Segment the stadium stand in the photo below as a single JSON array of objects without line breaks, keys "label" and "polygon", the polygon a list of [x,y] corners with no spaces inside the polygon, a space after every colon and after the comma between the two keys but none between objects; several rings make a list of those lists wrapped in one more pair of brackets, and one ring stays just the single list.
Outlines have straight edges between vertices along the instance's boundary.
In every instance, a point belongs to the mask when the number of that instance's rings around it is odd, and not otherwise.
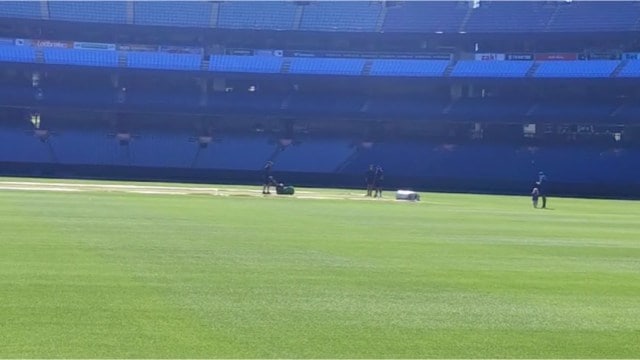
[{"label": "stadium stand", "polygon": [[435,117],[442,117],[444,108],[448,105],[449,100],[443,100],[427,96],[423,97],[405,96],[401,97],[393,96],[383,97],[377,96],[369,99],[364,113],[372,118],[383,118],[393,116],[417,118],[423,121],[427,121]]},{"label": "stadium stand", "polygon": [[375,76],[427,76],[438,77],[443,75],[450,62],[449,60],[383,60],[373,60],[370,72],[370,75]]},{"label": "stadium stand", "polygon": [[[629,184],[637,186],[634,194],[640,194],[640,171],[637,166],[639,102],[631,80],[640,76],[640,64],[636,34],[640,27],[640,5],[630,2],[549,2],[479,1],[441,2],[278,2],[264,1],[180,2],[60,2],[46,1],[0,3],[0,15],[6,23],[0,47],[0,165],[24,162],[38,170],[36,163],[105,166],[153,168],[171,176],[184,170],[236,171],[249,183],[268,158],[277,159],[275,170],[310,178],[319,174],[337,181],[328,185],[361,185],[362,172],[371,163],[382,165],[393,187],[411,184],[420,187],[438,181],[450,190],[465,190],[478,185],[485,191],[525,191],[540,168],[553,175],[553,184],[571,190],[574,185],[586,184],[584,195],[605,185],[625,195]],[[32,111],[42,112],[45,127],[55,115],[61,124],[45,142],[35,136],[28,119]],[[135,127],[129,144],[118,143],[115,128]],[[207,130],[216,136],[211,144],[200,144],[193,135]],[[294,140],[279,152],[281,136]],[[187,52],[197,45],[200,53],[167,53],[162,50]],[[208,181],[210,173],[203,171],[193,177]],[[86,49],[72,40],[94,41]],[[65,23],[32,20],[47,16]],[[107,50],[88,50],[101,41]],[[66,123],[67,115],[77,116],[76,123]],[[102,22],[128,25],[119,27],[103,26]],[[87,32],[74,40],[73,30]],[[161,70],[192,71],[186,74]],[[542,82],[543,78],[565,79]]]},{"label": "stadium stand", "polygon": [[289,72],[293,74],[342,75],[361,75],[365,62],[363,59],[351,59],[329,58],[292,58]]},{"label": "stadium stand", "polygon": [[631,60],[626,63],[620,72],[619,71],[618,77],[640,77],[640,60]]},{"label": "stadium stand", "polygon": [[371,32],[375,31],[378,18],[383,7],[380,2],[358,1],[323,2],[318,1],[305,6],[300,26],[300,30],[323,31],[334,31]]},{"label": "stadium stand", "polygon": [[566,31],[570,32],[583,31],[590,31],[594,32],[603,31],[630,31],[637,30],[638,22],[640,15],[640,7],[636,2],[628,1],[618,1],[614,2],[608,1],[573,1],[571,2],[559,2],[557,10],[553,17],[550,20],[546,30],[556,32]]},{"label": "stadium stand", "polygon": [[225,55],[211,55],[209,63],[209,71],[228,72],[253,73],[277,73],[281,72],[283,58],[274,56],[247,56]]},{"label": "stadium stand", "polygon": [[449,2],[417,2],[407,1],[399,4],[398,6],[389,8],[387,14],[383,27],[383,31],[388,32],[424,32],[428,33],[445,32],[443,33],[459,32],[465,15],[471,10],[467,3]]},{"label": "stadium stand", "polygon": [[48,163],[52,163],[56,162],[56,157],[52,155],[48,144],[43,142],[34,135],[34,132],[26,127],[9,126],[2,124],[0,127],[0,161],[21,162],[31,163],[35,162]]},{"label": "stadium stand", "polygon": [[14,46],[4,46],[0,45],[0,61],[5,62],[35,62],[35,51],[32,47]]},{"label": "stadium stand", "polygon": [[[266,136],[254,135],[239,135],[237,136],[227,136],[209,145],[205,150],[200,153],[195,162],[195,167],[200,168],[211,168],[231,170],[258,170],[262,168],[276,148],[275,144],[270,144]],[[273,170],[278,170],[277,164]],[[195,148],[196,144],[190,144]],[[190,150],[192,154],[196,151]],[[190,159],[195,158],[193,154]]]},{"label": "stadium stand", "polygon": [[555,5],[541,5],[541,2],[529,1],[482,1],[478,8],[473,9],[470,17],[464,29],[464,31],[478,33],[507,32],[534,32],[543,30],[551,18],[556,8]]},{"label": "stadium stand", "polygon": [[[94,129],[90,130],[84,129],[65,129],[60,131],[56,131],[52,137],[53,147],[60,163],[69,164],[85,165],[94,164],[109,165],[115,162],[115,156],[118,145],[113,137],[109,137],[106,131],[102,132]],[[82,151],[77,150],[82,149]]]},{"label": "stadium stand", "polygon": [[560,121],[569,118],[574,118],[593,121],[608,119],[617,105],[611,102],[593,102],[560,100],[546,100],[537,103],[535,107],[530,111],[529,116],[535,119],[554,120]]},{"label": "stadium stand", "polygon": [[620,61],[614,60],[594,60],[590,61],[542,61],[534,75],[535,77],[556,78],[605,78],[609,77],[620,63]]},{"label": "stadium stand", "polygon": [[[277,169],[283,171],[325,173],[332,173],[336,168],[340,164],[347,159],[352,151],[350,146],[350,142],[344,139],[333,139],[329,138],[323,139],[306,138],[302,137],[298,143],[286,147],[277,155]],[[313,161],[308,160],[313,159]]]},{"label": "stadium stand", "polygon": [[42,49],[45,63],[50,64],[74,65],[83,66],[116,67],[118,66],[118,53],[115,51],[89,50],[49,48]]},{"label": "stadium stand", "polygon": [[49,16],[51,20],[87,22],[117,23],[122,24],[126,23],[127,18],[126,13],[127,2],[123,1],[48,1],[49,11]]},{"label": "stadium stand", "polygon": [[293,30],[296,9],[296,5],[292,2],[262,1],[231,1],[220,3],[217,26],[221,28],[238,29],[254,29],[277,30]]},{"label": "stadium stand", "polygon": [[225,111],[229,111],[234,113],[253,114],[257,113],[270,114],[280,112],[284,97],[276,94],[262,94],[258,92],[254,93],[246,92],[226,92],[224,93],[217,93],[211,94],[208,100],[209,107]]},{"label": "stadium stand", "polygon": [[513,119],[513,121],[524,118],[526,114],[533,104],[531,101],[520,99],[511,99],[511,101],[505,101],[505,99],[488,97],[480,98],[461,98],[455,101],[447,114],[454,118],[466,120],[471,117],[487,121],[491,121],[497,119]]},{"label": "stadium stand", "polygon": [[198,54],[177,54],[154,52],[127,52],[127,66],[133,68],[157,69],[180,70],[200,70],[202,60],[202,56]]},{"label": "stadium stand", "polygon": [[0,10],[0,17],[19,18],[27,18],[36,19],[41,18],[41,6],[40,2],[36,1],[5,1],[1,3]]},{"label": "stadium stand", "polygon": [[[361,95],[355,94],[338,97],[330,95],[320,94],[294,94],[288,97],[285,101],[287,111],[293,114],[314,114],[319,116],[328,115],[357,114],[362,107],[365,101],[365,97]],[[329,117],[327,121],[332,120]]]},{"label": "stadium stand", "polygon": [[466,60],[461,60],[456,63],[450,76],[457,77],[507,77],[520,78],[525,77],[528,71],[533,65],[533,61],[488,61]]},{"label": "stadium stand", "polygon": [[212,5],[210,2],[200,1],[136,1],[134,4],[134,23],[141,25],[181,26],[194,27],[209,27],[211,23]]}]

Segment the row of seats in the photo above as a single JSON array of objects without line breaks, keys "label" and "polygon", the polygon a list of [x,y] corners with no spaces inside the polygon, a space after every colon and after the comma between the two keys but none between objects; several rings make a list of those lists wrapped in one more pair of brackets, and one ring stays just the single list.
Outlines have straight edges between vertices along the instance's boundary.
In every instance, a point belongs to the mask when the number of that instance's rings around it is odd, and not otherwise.
[{"label": "row of seats", "polygon": [[361,173],[370,164],[381,164],[384,168],[386,177],[404,176],[456,180],[462,179],[482,181],[488,180],[521,182],[528,185],[536,180],[538,171],[543,169],[552,183],[600,183],[627,184],[640,182],[640,169],[633,165],[635,156],[640,155],[638,149],[617,151],[600,147],[592,148],[563,146],[551,147],[519,147],[515,145],[491,145],[487,144],[447,145],[419,142],[392,142],[376,144],[371,149],[358,151],[343,171],[350,173]]},{"label": "row of seats", "polygon": [[238,29],[373,32],[443,32],[447,33],[468,32],[484,33],[499,32],[557,32],[636,31],[640,29],[640,7],[637,2],[607,1],[573,1],[569,2],[517,1],[492,1],[482,0],[478,8],[472,8],[468,1],[407,1],[385,8],[381,1],[313,1],[303,6],[291,1],[224,1],[220,2],[192,1],[4,1],[0,7],[0,16],[39,19],[47,15],[51,20],[168,26],[193,27],[214,27]]},{"label": "row of seats", "polygon": [[52,129],[52,136],[44,143],[26,128],[0,126],[0,162],[29,162],[86,165],[116,165],[154,167],[242,170],[260,170],[266,160],[275,155],[274,171],[363,175],[369,164],[380,164],[385,170],[385,175],[390,179],[404,177],[477,181],[491,180],[520,182],[527,186],[535,180],[538,170],[544,170],[552,183],[605,184],[637,184],[640,178],[640,168],[635,165],[640,154],[638,149],[613,149],[606,147],[577,147],[573,146],[537,147],[491,144],[465,144],[459,145],[420,141],[393,141],[375,144],[369,149],[354,148],[349,138],[323,137],[302,137],[295,143],[277,151],[279,146],[264,135],[224,135],[203,149],[192,135],[186,132],[152,131],[135,132],[128,144],[122,145],[111,131],[103,129]]},{"label": "row of seats", "polygon": [[305,93],[279,94],[256,92],[218,92],[209,94],[202,103],[202,96],[196,88],[185,88],[172,91],[158,91],[129,87],[122,102],[113,88],[90,89],[43,86],[43,98],[36,101],[34,88],[26,86],[0,86],[0,105],[9,106],[90,107],[98,109],[111,110],[117,107],[131,111],[154,109],[160,111],[171,111],[188,113],[205,111],[218,114],[287,116],[312,116],[338,119],[345,117],[372,119],[402,118],[423,120],[432,119],[491,121],[497,119],[508,119],[519,122],[560,121],[567,119],[578,119],[593,122],[607,122],[636,123],[640,115],[640,106],[634,99],[588,99],[580,101],[515,98],[461,98],[455,101],[429,96],[372,97],[354,94],[348,96],[311,94]]},{"label": "row of seats", "polygon": [[[617,77],[640,77],[640,61],[633,60],[623,63],[617,60],[561,61],[493,61],[460,60],[453,64],[450,77],[490,77],[523,78],[529,76],[545,78],[607,78],[612,76],[617,68],[622,65]],[[263,73],[275,73],[286,72],[294,74],[363,75],[366,60],[362,59],[304,58],[285,58],[270,56],[255,56],[215,55],[210,58],[209,70],[226,72]],[[369,75],[378,76],[444,77],[447,67],[453,63],[447,60],[409,60],[380,59],[371,61]],[[290,66],[287,71],[283,70],[285,61],[289,62]]]},{"label": "row of seats", "polygon": [[[616,75],[616,77],[640,77],[640,60],[633,60],[623,63],[617,60],[561,61],[492,61],[460,60],[454,64],[446,60],[406,60],[379,59],[372,60],[368,75],[375,76],[440,77],[445,75],[447,67],[453,64],[449,77],[492,77],[523,78],[529,76],[544,78],[606,78]],[[346,75],[355,76],[365,74],[366,59],[332,58],[285,58],[273,56],[212,55],[209,60],[209,71],[251,73],[281,73],[323,75]],[[156,52],[135,52],[126,52],[126,66],[131,68],[199,71],[202,64],[202,56],[198,54],[179,54]],[[118,67],[118,52],[95,50],[75,50],[52,48],[43,48],[44,63],[108,67]],[[9,62],[36,62],[36,54],[34,48],[14,46],[0,46],[0,61]],[[613,74],[619,68],[618,74]]]}]

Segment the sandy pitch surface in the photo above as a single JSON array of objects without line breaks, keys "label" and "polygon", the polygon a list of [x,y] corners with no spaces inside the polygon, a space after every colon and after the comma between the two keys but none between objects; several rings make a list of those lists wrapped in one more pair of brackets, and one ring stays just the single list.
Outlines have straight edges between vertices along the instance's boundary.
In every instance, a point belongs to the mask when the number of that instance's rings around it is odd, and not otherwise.
[{"label": "sandy pitch surface", "polygon": [[49,182],[7,181],[0,181],[0,191],[41,191],[64,192],[108,192],[156,195],[198,195],[221,196],[248,196],[270,198],[289,198],[329,200],[334,199],[379,201],[395,200],[392,192],[388,192],[385,198],[376,199],[364,196],[364,189],[361,193],[355,190],[335,192],[335,193],[314,191],[305,189],[301,190],[296,189],[295,195],[276,195],[274,188],[271,195],[263,195],[261,186],[257,186],[255,189],[226,187],[194,186],[178,186],[150,184],[121,184],[81,183],[71,183],[55,181]]}]

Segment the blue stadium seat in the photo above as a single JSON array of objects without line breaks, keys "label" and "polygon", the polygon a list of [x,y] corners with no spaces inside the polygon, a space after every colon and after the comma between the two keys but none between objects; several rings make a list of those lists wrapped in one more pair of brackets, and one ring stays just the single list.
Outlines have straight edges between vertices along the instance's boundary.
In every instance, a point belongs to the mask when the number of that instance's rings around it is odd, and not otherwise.
[{"label": "blue stadium seat", "polygon": [[440,1],[430,1],[418,2],[408,1],[402,2],[399,6],[389,8],[385,20],[383,27],[383,31],[388,32],[423,32],[432,33],[439,32],[450,33],[459,31],[465,16],[469,10],[469,6],[467,2]]},{"label": "blue stadium seat", "polygon": [[482,0],[478,8],[472,9],[471,15],[464,29],[465,31],[470,32],[490,33],[495,32],[538,32],[544,30],[555,10],[555,5],[550,5],[543,2],[535,1],[486,1]]},{"label": "blue stadium seat", "polygon": [[533,61],[488,61],[466,60],[460,60],[455,66],[451,74],[452,77],[503,77],[518,78],[525,77],[526,73],[533,66]]},{"label": "blue stadium seat", "polygon": [[523,118],[532,105],[532,102],[525,99],[513,99],[507,100],[500,98],[484,97],[486,98],[461,98],[454,102],[448,113],[452,118],[466,120],[472,118],[487,121],[499,119],[519,119]]},{"label": "blue stadium seat", "polygon": [[49,11],[51,20],[73,21],[84,22],[126,23],[127,15],[127,2],[123,1],[49,1]]},{"label": "blue stadium seat", "polygon": [[[210,168],[234,170],[258,170],[262,168],[270,155],[275,149],[275,145],[269,143],[268,138],[265,136],[252,135],[254,136],[228,136],[223,138],[216,142],[211,144],[201,153],[195,166],[198,168]],[[189,157],[193,159],[193,150]],[[233,157],[228,155],[233,153]],[[275,170],[278,169],[276,164]]]},{"label": "blue stadium seat", "polygon": [[209,71],[230,72],[255,73],[279,73],[281,69],[283,61],[283,57],[271,56],[248,56],[226,55],[214,55],[210,57]]},{"label": "blue stadium seat", "polygon": [[559,2],[557,11],[547,27],[547,31],[559,32],[594,31],[631,31],[636,29],[637,23],[640,17],[640,7],[637,2],[627,1],[575,1],[571,2]]},{"label": "blue stadium seat", "polygon": [[620,63],[620,61],[614,60],[593,60],[589,61],[542,61],[539,66],[533,77],[558,78],[605,78],[610,76],[615,69]]},{"label": "blue stadium seat", "polygon": [[425,120],[442,115],[443,109],[449,104],[450,100],[439,99],[427,96],[414,96],[410,97],[406,96],[396,97],[387,96],[371,98],[363,109],[365,114],[369,117],[379,117],[400,116],[420,119]]},{"label": "blue stadium seat", "polygon": [[370,75],[377,76],[428,76],[437,77],[442,76],[447,66],[450,64],[450,60],[374,60],[370,71]]},{"label": "blue stadium seat", "polygon": [[2,1],[0,4],[0,17],[21,18],[26,18],[37,19],[41,18],[41,1]]},{"label": "blue stadium seat", "polygon": [[539,102],[532,109],[528,115],[535,119],[543,119],[547,120],[552,119],[562,120],[567,119],[576,119],[594,121],[600,121],[607,120],[611,114],[618,106],[614,103],[577,101],[559,101],[548,100]]},{"label": "blue stadium seat", "polygon": [[358,113],[362,107],[365,101],[365,97],[354,94],[347,96],[325,95],[315,94],[292,94],[288,99],[288,106],[286,109],[287,113],[298,114],[329,115],[339,116],[346,114],[354,115]]},{"label": "blue stadium seat", "polygon": [[640,77],[640,60],[629,60],[628,62],[620,72],[617,77]]},{"label": "blue stadium seat", "polygon": [[134,1],[134,23],[142,25],[157,25],[172,26],[195,27],[210,27],[212,14],[212,3],[205,1]]},{"label": "blue stadium seat", "polygon": [[76,65],[106,67],[117,67],[118,63],[118,54],[116,51],[96,50],[76,50],[70,49],[44,48],[43,52],[45,63],[50,64]]},{"label": "blue stadium seat", "polygon": [[0,61],[5,62],[22,62],[31,63],[35,62],[35,51],[33,48],[24,46],[0,46]]},{"label": "blue stadium seat", "polygon": [[338,75],[361,75],[364,66],[365,60],[361,59],[320,58],[291,58],[290,74],[315,74]]},{"label": "blue stadium seat", "polygon": [[347,159],[353,150],[350,146],[352,141],[341,139],[315,139],[311,138],[307,139],[303,137],[297,139],[301,142],[294,146],[289,146],[279,153],[276,161],[278,171],[284,171],[307,172],[322,173],[332,173],[341,163]]},{"label": "blue stadium seat", "polygon": [[382,10],[382,6],[380,2],[358,1],[345,1],[333,2],[313,1],[309,5],[305,6],[300,26],[300,30],[323,31],[355,31],[372,32],[376,30],[376,24]]},{"label": "blue stadium seat", "polygon": [[218,27],[222,28],[239,29],[254,29],[277,30],[292,30],[296,11],[296,5],[290,1],[228,1],[220,4],[218,16]]},{"label": "blue stadium seat", "polygon": [[198,54],[179,54],[152,52],[127,52],[127,66],[131,68],[162,69],[185,70],[200,70],[202,60],[202,56]]}]

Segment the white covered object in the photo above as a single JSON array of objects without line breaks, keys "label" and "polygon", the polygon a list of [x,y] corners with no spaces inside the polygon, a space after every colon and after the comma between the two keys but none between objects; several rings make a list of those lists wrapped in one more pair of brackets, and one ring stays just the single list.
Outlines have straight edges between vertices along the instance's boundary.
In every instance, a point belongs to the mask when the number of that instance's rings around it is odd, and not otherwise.
[{"label": "white covered object", "polygon": [[417,193],[413,191],[407,190],[398,190],[396,193],[396,200],[418,201],[420,200],[420,195]]}]

